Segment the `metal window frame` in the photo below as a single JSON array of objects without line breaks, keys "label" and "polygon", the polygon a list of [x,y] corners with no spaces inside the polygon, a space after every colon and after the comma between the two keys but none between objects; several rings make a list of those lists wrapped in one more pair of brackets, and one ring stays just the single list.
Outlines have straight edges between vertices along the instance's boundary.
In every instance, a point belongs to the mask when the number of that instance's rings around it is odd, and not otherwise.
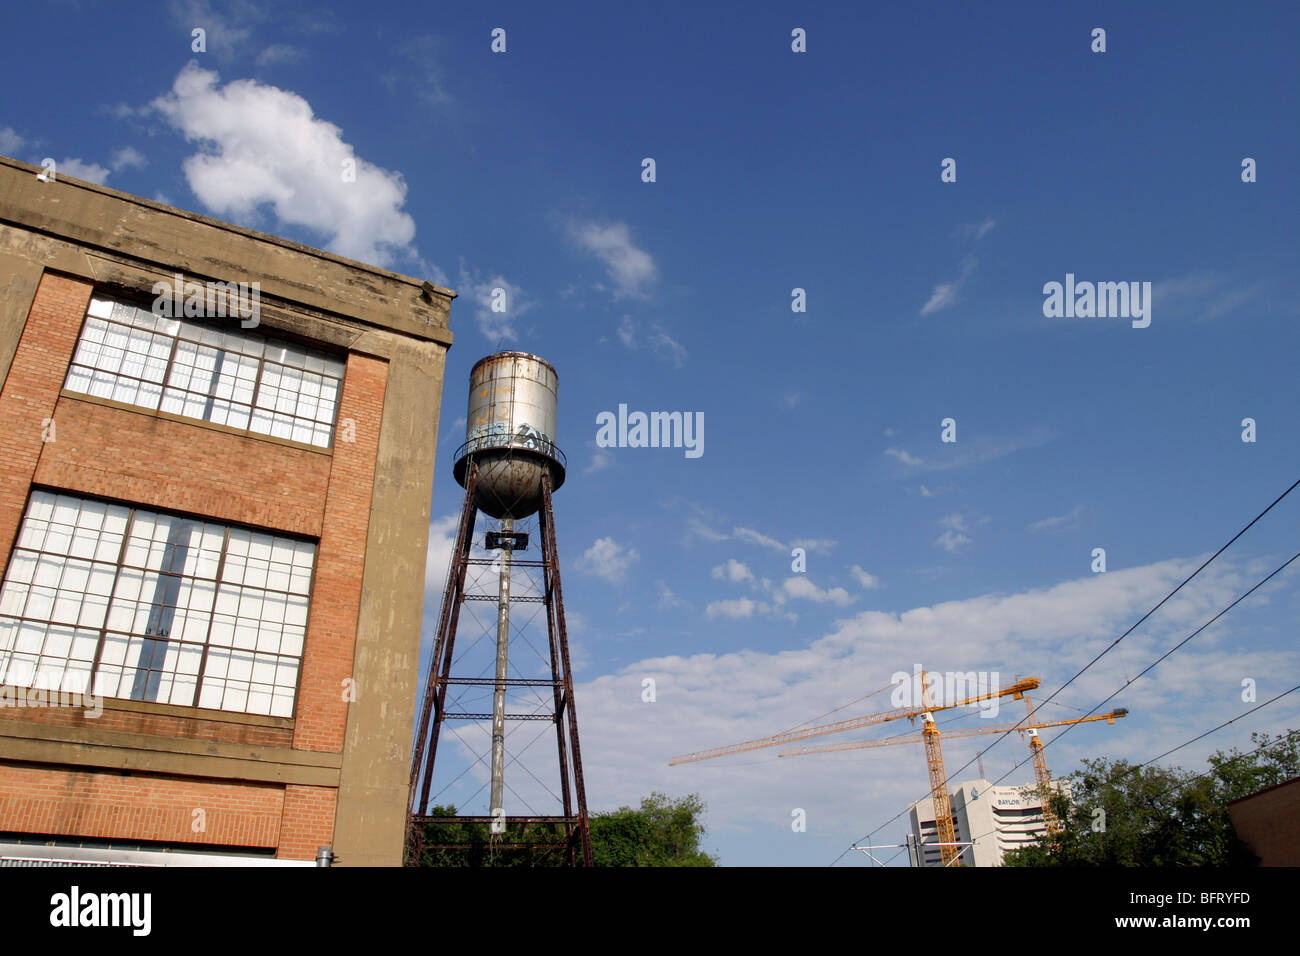
[{"label": "metal window frame", "polygon": [[[267,357],[265,347],[257,357],[257,371],[253,384],[253,397],[249,404],[230,399],[228,403],[248,409],[248,427],[224,426],[235,432],[252,436],[265,436],[306,445],[316,449],[332,450],[335,446],[344,385],[347,375],[347,356],[327,351],[305,341],[296,342],[277,329],[275,336],[254,333],[265,342],[279,341],[328,358],[342,359],[343,371],[337,378],[326,370],[311,373],[339,383],[332,416],[329,422],[296,414],[297,404],[295,399],[295,413],[283,413],[262,409],[272,415],[286,414],[290,421],[290,434],[299,423],[307,427],[314,438],[316,426],[324,425],[328,427],[329,442],[323,446],[312,441],[300,442],[292,438],[281,438],[270,431],[262,432],[251,428],[261,388],[263,370],[267,364],[273,364],[280,368],[294,367]],[[160,392],[158,408],[154,409],[135,401],[122,404],[168,414],[176,414],[183,418],[215,424],[210,420],[183,413],[162,412],[162,403],[170,390],[173,394],[201,396],[210,401],[217,398],[212,390],[204,393],[168,384],[176,364],[176,355],[179,343],[183,341],[201,348],[211,348],[220,353],[228,353],[229,349],[204,343],[199,335],[186,334],[186,324],[202,329],[251,338],[244,330],[232,330],[221,328],[210,320],[181,317],[173,320],[180,323],[176,333],[170,336],[172,343],[160,385],[144,378],[122,372],[104,373],[115,375],[115,381],[124,380],[137,383],[137,396],[141,385],[159,385]],[[63,380],[62,388],[71,393],[93,395],[68,386],[74,368],[88,370],[92,375],[103,370],[75,361],[76,350],[85,340],[86,327],[91,317],[88,304],[82,319],[73,353]],[[142,310],[136,299],[97,289],[90,294],[92,302],[96,298]],[[130,331],[140,328],[111,317],[92,316],[98,321]],[[254,357],[242,352],[232,353],[244,357]],[[123,356],[136,354],[125,348]],[[147,330],[152,335],[163,335],[155,330]],[[307,374],[305,367],[297,371]],[[294,396],[300,396],[302,391],[296,391]]]},{"label": "metal window frame", "polygon": [[[168,575],[194,581],[213,583],[213,607],[208,613],[200,669],[195,675],[195,684],[190,705],[166,702],[170,706],[186,706],[198,708],[210,650],[213,646],[211,642],[211,634],[216,614],[216,597],[222,583],[221,575],[224,570],[229,548],[231,531],[237,529],[295,543],[306,543],[312,546],[313,552],[306,593],[272,588],[257,589],[266,594],[305,598],[307,602],[307,618],[302,627],[302,647],[298,655],[252,650],[252,654],[262,654],[296,662],[296,675],[289,719],[295,718],[300,698],[307,639],[311,626],[316,578],[320,557],[320,541],[306,536],[288,534],[241,523],[215,520],[210,517],[184,512],[141,506],[101,496],[87,494],[38,485],[33,485],[29,490],[15,537],[15,543],[5,561],[0,587],[7,582],[14,555],[21,551],[37,555],[68,559],[74,556],[54,551],[21,547],[16,543],[29,516],[33,496],[37,492],[78,499],[78,516],[84,501],[95,501],[128,509],[127,520],[122,532],[122,539],[115,562],[113,586],[109,596],[109,608],[111,610],[123,570],[141,571],[146,574]],[[221,550],[215,578],[173,573],[125,563],[126,550],[131,541],[137,515],[141,513],[158,515],[223,527]],[[141,638],[147,636],[108,627],[108,609],[104,621],[97,629],[60,621],[45,620],[26,616],[28,595],[24,600],[21,614],[3,616],[15,621],[85,630],[98,630],[94,659],[90,662],[90,678],[88,691],[93,693],[99,670],[103,663],[104,646],[109,633],[130,638]],[[280,715],[222,706],[207,709],[235,713],[284,718]],[[103,695],[111,699],[134,700],[119,693]],[[244,649],[220,645],[219,650],[239,651]],[[274,700],[275,691],[283,689],[274,684],[270,686]],[[180,643],[196,646],[195,641],[181,641]],[[89,559],[93,563],[107,564],[109,562]],[[253,680],[248,681],[251,694]],[[170,672],[174,680],[176,672]]]}]

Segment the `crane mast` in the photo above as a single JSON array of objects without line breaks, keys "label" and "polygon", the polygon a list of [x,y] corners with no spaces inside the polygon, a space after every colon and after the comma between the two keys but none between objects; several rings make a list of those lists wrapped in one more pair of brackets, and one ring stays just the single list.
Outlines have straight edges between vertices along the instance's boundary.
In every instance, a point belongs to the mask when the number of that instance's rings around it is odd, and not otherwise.
[{"label": "crane mast", "polygon": [[923,732],[934,814],[942,864],[946,867],[954,864],[959,855],[945,767],[942,754],[941,736],[931,714],[925,713]]}]

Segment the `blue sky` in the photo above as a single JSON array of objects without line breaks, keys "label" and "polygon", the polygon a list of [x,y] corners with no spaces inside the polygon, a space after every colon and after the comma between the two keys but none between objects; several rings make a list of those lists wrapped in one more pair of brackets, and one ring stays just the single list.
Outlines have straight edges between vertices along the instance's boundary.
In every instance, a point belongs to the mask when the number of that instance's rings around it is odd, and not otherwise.
[{"label": "blue sky", "polygon": [[[157,5],[53,4],[18,6],[7,15],[13,46],[0,69],[12,94],[0,119],[0,152],[125,190],[440,282],[456,289],[433,502],[426,625],[435,617],[458,498],[450,454],[462,439],[469,367],[496,348],[524,348],[551,360],[561,375],[559,442],[571,462],[556,514],[579,679],[577,698],[592,809],[635,803],[650,790],[700,794],[708,804],[706,845],[730,864],[823,864],[927,791],[918,745],[789,760],[769,752],[669,769],[670,755],[778,732],[879,688],[910,667],[1038,676],[1053,691],[1298,477],[1296,93],[1294,4],[1259,3],[1240,13],[1202,2],[1132,10],[1133,4],[935,4],[898,10],[771,4],[664,4],[633,12],[600,5],[390,4],[320,13],[303,4],[206,1]],[[1241,680],[1256,679],[1260,702],[1298,682],[1296,576],[1288,572],[1115,701],[1134,712],[1121,725],[1078,728],[1047,752],[1057,774],[1096,754],[1144,761],[1243,711]],[[1044,709],[1059,719],[1086,711],[1294,551],[1300,496],[1288,499],[1138,632]],[[596,448],[596,415],[627,408],[704,413],[704,455],[688,460],[681,449]],[[1080,281],[1151,282],[1151,320],[1044,317],[1042,287],[1070,273]],[[1198,770],[1206,752],[1300,725],[1297,694],[1170,758]],[[974,746],[955,740],[946,750],[954,780],[974,776]],[[984,756],[992,778],[1026,756],[1011,738]],[[452,796],[473,813],[481,765]],[[358,182],[340,183],[340,159],[358,160]],[[488,309],[492,288],[507,290],[506,314]],[[525,759],[543,777],[549,755],[540,746]],[[889,707],[886,693],[837,716]],[[1106,53],[1090,52],[1092,28],[1106,29]],[[806,573],[791,571],[791,548],[807,550]],[[943,158],[956,159],[957,182],[940,182]],[[1106,574],[1089,570],[1096,547],[1107,549]],[[791,52],[793,28],[806,30],[807,53]],[[207,52],[191,51],[192,28],[205,28]],[[1242,158],[1256,160],[1257,182],[1242,183]],[[807,832],[791,832],[792,809],[806,810]],[[1256,419],[1257,442],[1241,441],[1244,417]],[[495,27],[506,30],[506,52],[489,51]],[[792,312],[792,289],[805,289],[807,312]],[[940,441],[940,421],[951,417],[957,442]],[[948,712],[952,726],[975,725],[978,715]],[[656,679],[656,701],[641,701],[644,678]],[[656,182],[641,181],[645,157],[655,159]],[[897,820],[874,839],[899,842]]]}]

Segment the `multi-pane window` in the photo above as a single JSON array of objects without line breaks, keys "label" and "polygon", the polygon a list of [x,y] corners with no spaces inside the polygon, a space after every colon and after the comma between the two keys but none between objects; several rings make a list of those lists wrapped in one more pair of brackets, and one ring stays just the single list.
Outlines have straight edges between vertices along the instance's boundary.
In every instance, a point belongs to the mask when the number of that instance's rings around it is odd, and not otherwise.
[{"label": "multi-pane window", "polygon": [[45,491],[33,491],[0,593],[0,683],[277,716],[292,716],[306,627],[315,546],[309,542],[185,517]]},{"label": "multi-pane window", "polygon": [[127,303],[94,297],[64,386],[68,390],[327,448],[330,444],[344,371],[342,358],[242,329],[223,329],[191,319],[162,317]]}]

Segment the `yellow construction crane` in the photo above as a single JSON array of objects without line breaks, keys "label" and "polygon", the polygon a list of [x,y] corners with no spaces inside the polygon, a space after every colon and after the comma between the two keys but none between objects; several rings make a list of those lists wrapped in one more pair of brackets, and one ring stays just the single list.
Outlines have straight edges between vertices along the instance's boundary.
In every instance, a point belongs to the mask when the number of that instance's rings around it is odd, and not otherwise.
[{"label": "yellow construction crane", "polygon": [[1028,691],[1038,688],[1040,681],[1035,677],[1022,679],[1006,687],[945,704],[935,704],[931,699],[925,672],[920,671],[921,705],[872,714],[837,722],[813,726],[772,736],[672,757],[670,766],[775,746],[900,719],[914,720],[918,717],[925,717],[923,734],[935,803],[936,819],[944,865],[950,865],[957,857],[956,838],[943,763],[939,733],[934,726],[932,712],[1005,696],[1021,699]]},{"label": "yellow construction crane", "polygon": [[1115,719],[1127,716],[1128,712],[1127,708],[1117,708],[1106,714],[1047,724],[1034,724],[1034,705],[1026,694],[1025,698],[1030,724],[1021,730],[1027,738],[1038,791],[1042,801],[1042,808],[1046,832],[1049,840],[1059,834],[1061,828],[1055,812],[1051,806],[1050,775],[1045,758],[1044,747],[1036,732],[1039,728],[1105,720],[1109,724],[1113,724]]},{"label": "yellow construction crane", "polygon": [[[1042,729],[1104,720],[1112,725],[1116,719],[1127,716],[1127,709],[1118,708],[1106,714],[1056,721],[1033,723],[1033,705],[1025,694],[1030,723],[1023,725],[1012,724],[993,727],[978,727],[953,730],[941,735],[930,712],[921,713],[923,723],[922,738],[925,745],[942,865],[950,866],[960,856],[952,820],[951,805],[941,748],[941,737],[954,738],[1018,731],[1027,736],[1038,790],[1041,796],[1045,827],[1049,838],[1059,832],[1059,824],[1050,804],[1050,776],[1037,730]],[[851,741],[817,745],[779,752],[780,757],[883,747],[916,742],[916,737],[909,735],[878,740]]]},{"label": "yellow construction crane", "polygon": [[[674,756],[668,763],[674,766],[803,740],[901,719],[913,720],[927,712],[974,704],[986,700],[1009,695],[1019,699],[1039,686],[1039,679],[1032,677],[1017,681],[1007,687],[963,699],[949,704],[906,707],[791,731],[775,735],[711,749]],[[925,695],[925,672],[921,671],[921,686]]]}]

